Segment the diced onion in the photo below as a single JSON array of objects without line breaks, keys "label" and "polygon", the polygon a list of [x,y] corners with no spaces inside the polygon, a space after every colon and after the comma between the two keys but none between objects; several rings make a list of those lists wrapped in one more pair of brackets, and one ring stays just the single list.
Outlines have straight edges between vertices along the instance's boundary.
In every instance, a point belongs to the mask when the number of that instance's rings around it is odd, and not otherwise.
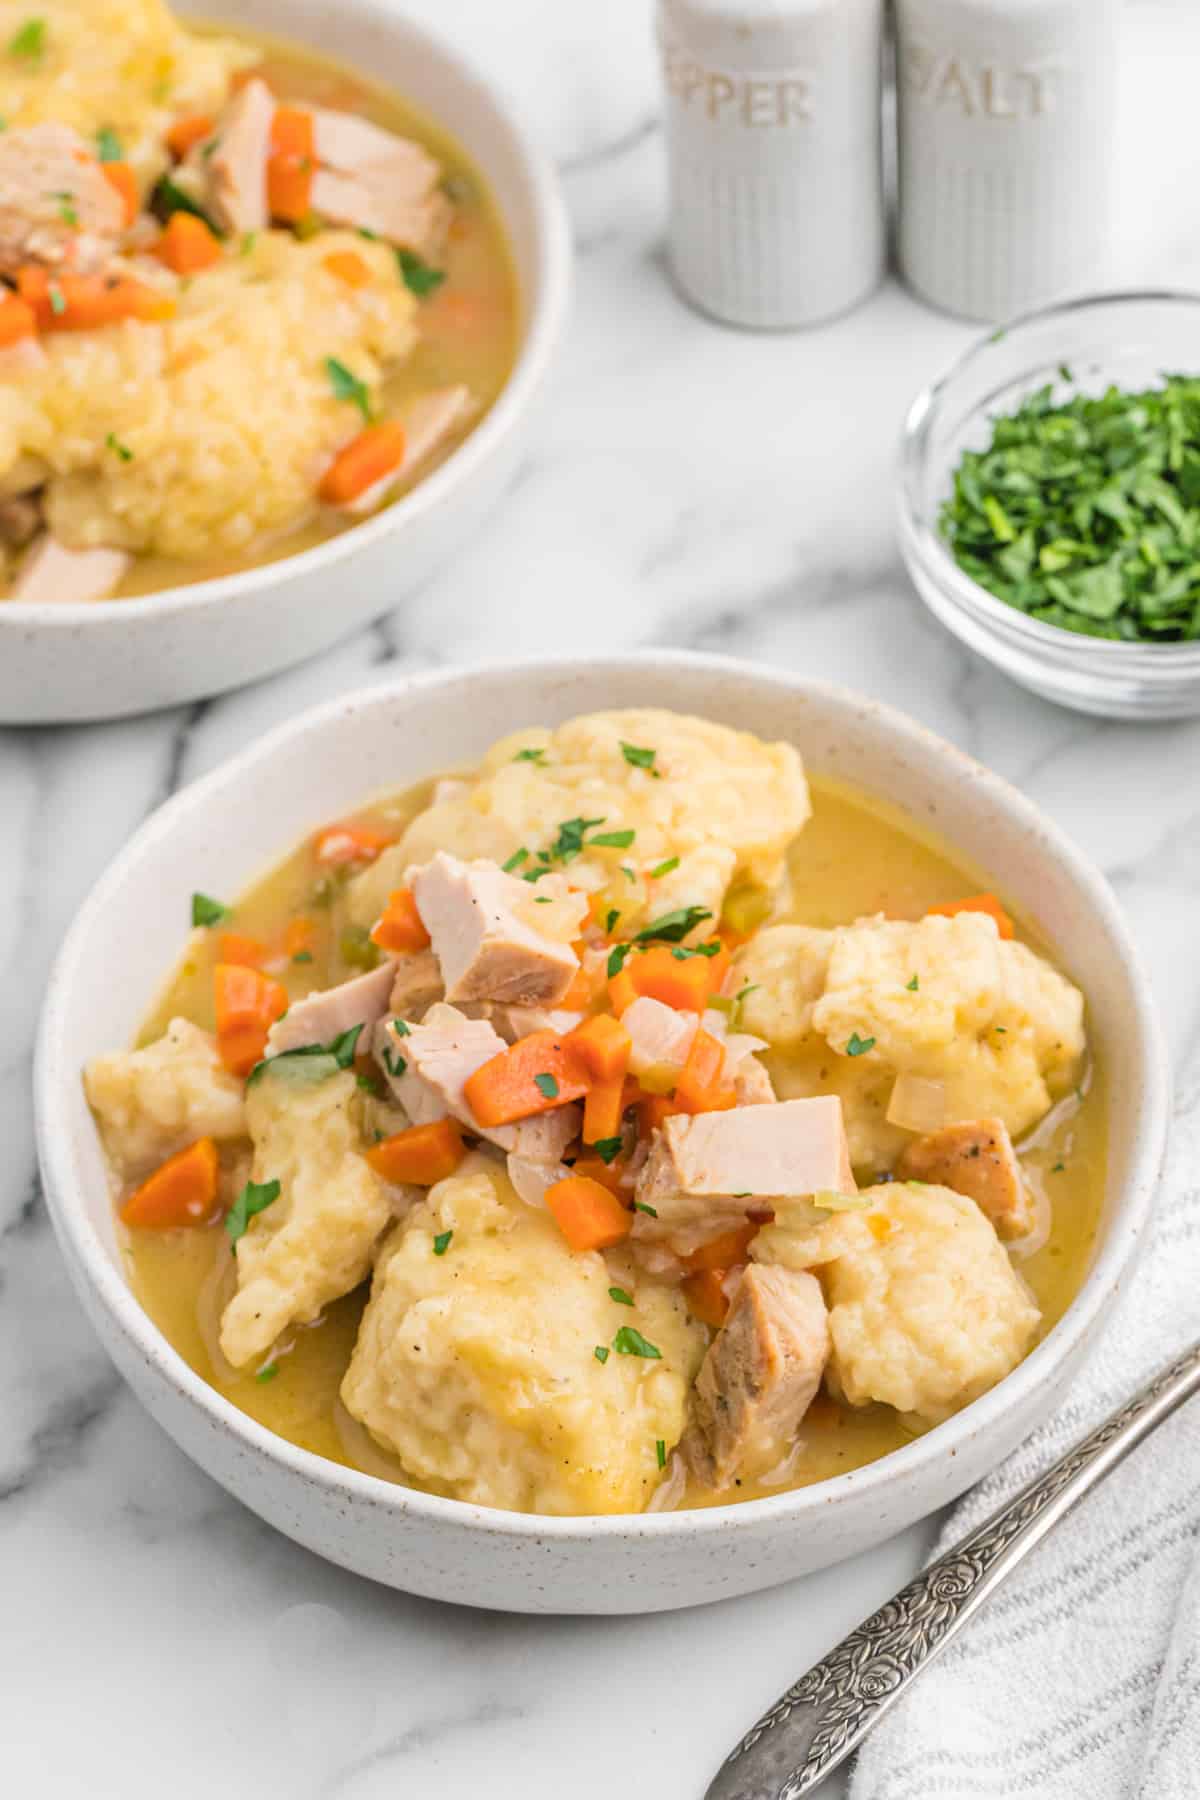
[{"label": "diced onion", "polygon": [[644,1509],[648,1512],[662,1512],[675,1510],[683,1499],[686,1486],[687,1472],[681,1455],[677,1451],[672,1454],[667,1472]]},{"label": "diced onion", "polygon": [[509,1179],[519,1198],[526,1204],[537,1209],[545,1209],[545,1195],[550,1186],[569,1177],[570,1171],[561,1163],[537,1162],[527,1157],[511,1154],[507,1157],[507,1171]]},{"label": "diced onion", "polygon": [[942,1081],[901,1073],[897,1077],[893,1086],[886,1114],[887,1122],[906,1130],[923,1135],[942,1129],[946,1122],[946,1102],[945,1085]]}]

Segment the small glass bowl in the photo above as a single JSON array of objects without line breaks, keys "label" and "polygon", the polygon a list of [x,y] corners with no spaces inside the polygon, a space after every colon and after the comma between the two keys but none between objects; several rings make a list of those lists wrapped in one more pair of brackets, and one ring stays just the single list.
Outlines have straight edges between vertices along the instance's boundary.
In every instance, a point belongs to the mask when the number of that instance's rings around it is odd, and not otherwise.
[{"label": "small glass bowl", "polygon": [[1200,715],[1200,643],[1144,644],[1089,638],[1030,618],[990,593],[960,569],[938,531],[938,516],[963,450],[986,447],[992,414],[1011,411],[1032,391],[1050,382],[1063,391],[1101,392],[1111,384],[1126,388],[1151,387],[1167,373],[1200,373],[1200,295],[1168,291],[1114,294],[1080,299],[1028,314],[972,346],[943,377],[918,395],[908,413],[903,434],[898,499],[899,538],[905,563],[925,605],[949,631],[1015,681],[1043,697],[1085,713],[1142,721]]}]

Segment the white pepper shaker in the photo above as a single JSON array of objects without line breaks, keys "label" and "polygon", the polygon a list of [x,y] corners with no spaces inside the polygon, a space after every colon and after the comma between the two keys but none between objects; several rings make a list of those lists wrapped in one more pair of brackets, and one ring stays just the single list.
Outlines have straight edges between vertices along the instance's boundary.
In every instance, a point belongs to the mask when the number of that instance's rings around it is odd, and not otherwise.
[{"label": "white pepper shaker", "polygon": [[915,291],[938,307],[974,319],[997,321],[1106,282],[1112,241],[1119,0],[896,0],[899,215],[898,248],[902,274]]},{"label": "white pepper shaker", "polygon": [[882,0],[658,0],[658,34],[664,72],[670,201],[669,250],[675,278],[684,295],[705,311],[731,324],[767,328],[807,326],[847,310],[867,296],[881,279],[885,252],[880,123]]}]

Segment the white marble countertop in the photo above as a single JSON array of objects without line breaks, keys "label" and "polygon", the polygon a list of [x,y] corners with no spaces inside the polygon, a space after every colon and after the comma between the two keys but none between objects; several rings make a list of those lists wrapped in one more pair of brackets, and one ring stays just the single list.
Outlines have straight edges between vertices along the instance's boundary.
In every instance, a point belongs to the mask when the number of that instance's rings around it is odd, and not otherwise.
[{"label": "white marble countertop", "polygon": [[[107,726],[0,732],[0,950],[5,1031],[0,1042],[0,1671],[5,1791],[42,1796],[287,1795],[289,1800],[522,1794],[524,1800],[603,1800],[630,1793],[694,1800],[732,1740],[775,1693],[913,1569],[928,1533],[919,1529],[866,1558],[775,1592],[701,1611],[636,1620],[538,1619],[470,1613],[391,1593],[329,1567],[261,1524],[190,1464],[145,1415],[101,1353],[69,1290],[38,1193],[29,1094],[29,1055],[46,970],[75,905],[134,828],[173,790],[308,704],[411,666],[531,650],[678,644],[761,658],[886,697],[996,767],[1068,829],[1109,874],[1146,955],[1177,1054],[1200,1033],[1200,959],[1195,955],[1200,823],[1192,771],[1200,767],[1200,723],[1141,728],[1085,720],[1032,699],[973,660],[926,617],[905,581],[892,536],[892,463],[905,403],[972,335],[889,285],[855,315],[810,336],[749,336],[726,331],[687,311],[665,281],[661,249],[663,178],[647,6],[626,0],[604,7],[547,7],[534,0],[407,0],[457,38],[519,103],[558,161],[574,218],[579,266],[574,321],[551,408],[521,476],[488,528],[426,592],[310,666],[206,705]],[[1187,0],[1136,0],[1126,55],[1125,192],[1115,271],[1126,285],[1200,285],[1199,145],[1186,78],[1200,52],[1200,22]]]}]

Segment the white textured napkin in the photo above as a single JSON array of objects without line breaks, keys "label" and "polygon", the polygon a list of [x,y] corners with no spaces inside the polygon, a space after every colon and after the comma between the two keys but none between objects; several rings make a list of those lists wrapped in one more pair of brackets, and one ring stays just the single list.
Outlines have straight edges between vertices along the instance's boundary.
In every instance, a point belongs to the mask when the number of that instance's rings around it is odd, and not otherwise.
[{"label": "white textured napkin", "polygon": [[[1200,1397],[1167,1422],[1072,1512],[1006,1582],[865,1743],[850,1783],[852,1800],[1004,1800],[1026,1794],[1041,1800],[1196,1800],[1200,1793]],[[1193,1066],[1176,1102],[1172,1147],[1148,1244],[1103,1339],[1056,1416],[1028,1440],[1008,1463],[968,1494],[951,1512],[935,1554],[947,1549],[1135,1392],[1147,1378],[1200,1337],[1200,1067]]]}]

